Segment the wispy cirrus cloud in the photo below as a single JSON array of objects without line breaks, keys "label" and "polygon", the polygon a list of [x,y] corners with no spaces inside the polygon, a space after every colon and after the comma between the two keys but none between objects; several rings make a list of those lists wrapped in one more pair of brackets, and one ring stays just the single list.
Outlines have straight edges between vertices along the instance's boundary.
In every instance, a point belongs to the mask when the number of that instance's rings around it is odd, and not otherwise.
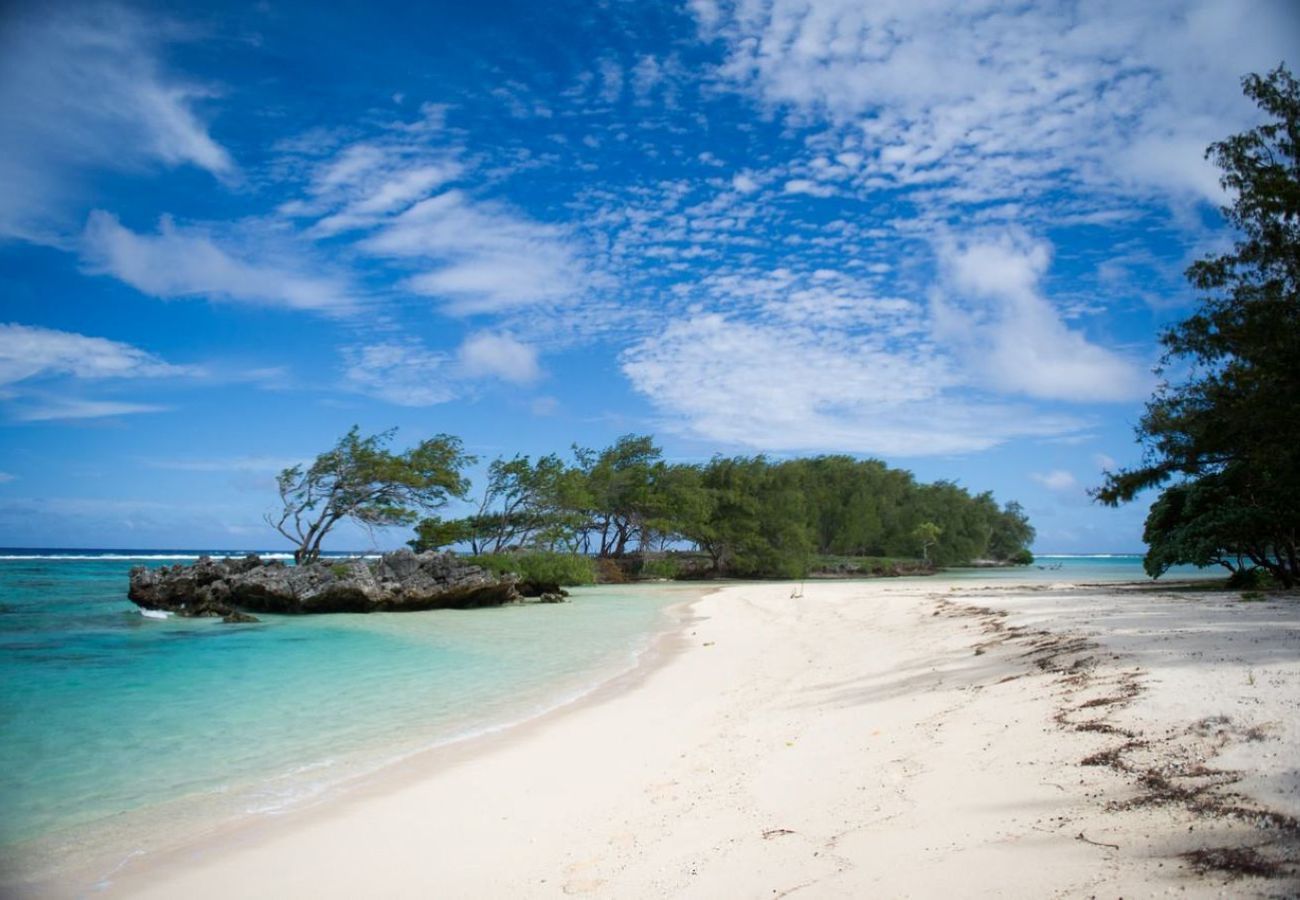
[{"label": "wispy cirrus cloud", "polygon": [[92,272],[111,275],[150,295],[162,298],[196,297],[220,301],[231,301],[338,314],[351,312],[357,304],[343,279],[311,274],[306,261],[293,262],[293,249],[282,255],[246,247],[236,250],[221,246],[212,234],[201,228],[179,228],[168,216],[161,219],[157,234],[140,234],[124,226],[115,216],[97,209],[90,216],[82,240],[82,257]]},{"label": "wispy cirrus cloud", "polygon": [[417,120],[392,122],[377,134],[307,155],[302,196],[279,205],[277,213],[300,226],[305,239],[343,241],[358,260],[377,261],[388,268],[405,291],[437,300],[441,310],[452,315],[494,315],[539,305],[553,305],[573,300],[582,292],[588,272],[572,232],[566,225],[538,221],[500,198],[481,196],[489,175],[462,144],[463,138],[446,132],[444,107],[426,106]]},{"label": "wispy cirrus cloud", "polygon": [[406,278],[404,286],[415,293],[442,299],[448,312],[464,315],[498,313],[532,305],[562,302],[579,294],[583,284],[582,268],[567,241],[563,227],[536,222],[499,202],[474,200],[462,190],[451,190],[418,202],[382,225],[359,244],[360,250],[377,256],[406,259],[425,269]]},{"label": "wispy cirrus cloud", "polygon": [[197,375],[199,371],[193,367],[172,365],[152,354],[126,343],[48,328],[10,323],[0,325],[0,386],[51,376],[67,376],[87,380],[142,378],[166,378]]},{"label": "wispy cirrus cloud", "polygon": [[16,421],[37,422],[90,419],[164,411],[167,407],[151,403],[87,398],[79,395],[87,383],[202,376],[203,372],[198,367],[173,365],[146,351],[122,342],[53,329],[11,323],[0,325],[0,388],[4,388],[10,417]]},{"label": "wispy cirrus cloud", "polygon": [[68,397],[48,397],[35,400],[16,407],[11,414],[14,419],[23,422],[41,422],[95,419],[168,411],[170,407],[162,405]]},{"label": "wispy cirrus cloud", "polygon": [[146,16],[114,3],[65,5],[53,16],[44,5],[10,6],[0,22],[0,112],[5,123],[0,138],[0,235],[49,243],[66,244],[70,228],[84,213],[78,208],[86,175],[96,170],[129,171],[191,164],[225,180],[236,175],[236,164],[227,150],[212,137],[198,110],[201,102],[213,94],[212,89],[169,70],[162,60],[166,45],[187,36],[177,24]]}]

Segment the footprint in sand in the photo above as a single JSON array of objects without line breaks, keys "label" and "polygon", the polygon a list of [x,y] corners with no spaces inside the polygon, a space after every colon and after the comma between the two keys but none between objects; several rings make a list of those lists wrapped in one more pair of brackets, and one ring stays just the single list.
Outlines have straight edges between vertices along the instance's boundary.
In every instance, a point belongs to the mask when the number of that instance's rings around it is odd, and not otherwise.
[{"label": "footprint in sand", "polygon": [[590,877],[587,872],[599,863],[599,858],[571,864],[565,868],[565,873],[568,879],[564,884],[562,889],[565,894],[583,894],[595,892],[605,883],[605,879]]},{"label": "footprint in sand", "polygon": [[592,893],[598,890],[606,882],[602,879],[587,879],[583,880],[572,880],[564,884],[563,888],[563,892],[568,895]]}]

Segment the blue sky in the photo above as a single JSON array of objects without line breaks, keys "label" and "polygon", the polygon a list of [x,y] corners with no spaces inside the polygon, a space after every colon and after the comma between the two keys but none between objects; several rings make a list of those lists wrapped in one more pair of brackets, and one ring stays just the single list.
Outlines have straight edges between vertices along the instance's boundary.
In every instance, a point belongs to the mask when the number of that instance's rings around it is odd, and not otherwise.
[{"label": "blue sky", "polygon": [[[1204,146],[1257,121],[1238,79],[1297,57],[1300,17],[1290,2],[1029,3],[692,0],[685,2],[426,4],[5,4],[0,30],[0,546],[277,547],[261,516],[273,506],[273,472],[325,449],[354,423],[371,432],[398,425],[398,444],[449,431],[482,457],[605,445],[624,432],[655,433],[671,459],[703,460],[716,453],[857,453],[1024,502],[1039,532],[1040,553],[1139,550],[1145,502],[1117,511],[1092,505],[1084,493],[1104,468],[1137,461],[1132,429],[1154,382],[1158,329],[1186,315],[1196,300],[1180,274],[1189,262],[1232,241],[1215,208],[1224,201]],[[365,533],[343,532],[336,547],[367,547]],[[397,546],[407,534],[379,534],[379,546]]]}]

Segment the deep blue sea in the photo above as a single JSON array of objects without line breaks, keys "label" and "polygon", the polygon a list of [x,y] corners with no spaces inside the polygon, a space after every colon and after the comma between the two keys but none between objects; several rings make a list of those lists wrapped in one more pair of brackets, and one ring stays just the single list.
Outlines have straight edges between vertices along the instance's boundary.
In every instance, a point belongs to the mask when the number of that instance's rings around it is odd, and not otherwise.
[{"label": "deep blue sea", "polygon": [[[666,608],[701,592],[698,586],[668,584],[574,590],[573,603],[465,611],[299,617],[265,616],[259,625],[226,625],[211,619],[146,619],[126,597],[129,567],[192,560],[198,552],[0,550],[0,867],[10,875],[55,870],[71,856],[127,854],[149,844],[149,836],[254,813],[271,814],[308,801],[362,773],[432,746],[521,721],[579,696],[627,668],[670,621]],[[1044,557],[1027,569],[965,570],[959,577],[1119,582],[1144,578],[1138,556],[1100,557]]]}]

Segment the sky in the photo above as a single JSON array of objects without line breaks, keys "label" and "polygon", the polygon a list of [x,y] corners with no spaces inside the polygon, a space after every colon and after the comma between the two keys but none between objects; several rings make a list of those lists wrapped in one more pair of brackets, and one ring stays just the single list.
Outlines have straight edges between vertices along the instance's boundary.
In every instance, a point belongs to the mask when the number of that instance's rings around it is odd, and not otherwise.
[{"label": "sky", "polygon": [[[1225,201],[1205,146],[1260,121],[1239,79],[1298,59],[1300,10],[1294,3],[1206,0],[993,3],[976,0],[661,0],[657,2],[108,4],[9,1],[0,8],[0,547],[284,548],[262,519],[275,505],[274,472],[324,451],[355,423],[368,433],[396,427],[395,448],[449,432],[481,459],[605,446],[624,433],[651,433],[675,462],[735,454],[853,453],[1023,503],[1038,531],[1037,552],[1138,552],[1148,497],[1115,511],[1088,499],[1106,470],[1140,461],[1134,430],[1156,380],[1160,330],[1191,313],[1198,299],[1181,274],[1191,261],[1232,244],[1218,209]],[[410,533],[340,530],[334,548],[398,547]]]}]

